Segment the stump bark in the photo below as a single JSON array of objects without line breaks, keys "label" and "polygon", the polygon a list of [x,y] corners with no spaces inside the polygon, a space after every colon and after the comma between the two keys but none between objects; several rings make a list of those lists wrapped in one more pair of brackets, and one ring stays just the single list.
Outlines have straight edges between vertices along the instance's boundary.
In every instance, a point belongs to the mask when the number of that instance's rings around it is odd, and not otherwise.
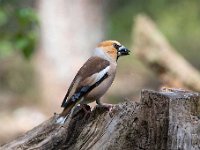
[{"label": "stump bark", "polygon": [[127,101],[123,103],[115,105],[110,112],[102,108],[98,107],[94,108],[90,115],[85,116],[83,111],[79,110],[69,124],[60,125],[55,123],[56,119],[59,115],[55,115],[50,119],[9,143],[2,146],[1,149],[37,149],[44,150],[49,149],[88,150],[119,150],[123,149],[130,150],[139,150],[143,149],[148,150],[160,150],[171,149],[196,150],[200,149],[200,94],[195,92],[173,89],[167,89],[158,92],[149,90],[143,90],[141,93],[141,99],[139,103]]}]

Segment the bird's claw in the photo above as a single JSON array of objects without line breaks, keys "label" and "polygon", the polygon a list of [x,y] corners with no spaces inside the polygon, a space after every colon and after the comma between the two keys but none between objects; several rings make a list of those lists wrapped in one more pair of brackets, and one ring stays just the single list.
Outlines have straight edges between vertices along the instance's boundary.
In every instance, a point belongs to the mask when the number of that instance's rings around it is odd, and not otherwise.
[{"label": "bird's claw", "polygon": [[97,105],[97,107],[104,108],[108,111],[111,112],[113,107],[113,105],[111,104],[103,104],[101,105]]}]

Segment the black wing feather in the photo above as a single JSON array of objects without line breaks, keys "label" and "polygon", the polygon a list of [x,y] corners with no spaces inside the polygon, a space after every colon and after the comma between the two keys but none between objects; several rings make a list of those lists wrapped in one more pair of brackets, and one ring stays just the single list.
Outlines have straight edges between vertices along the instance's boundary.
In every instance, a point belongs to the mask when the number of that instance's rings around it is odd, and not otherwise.
[{"label": "black wing feather", "polygon": [[66,107],[71,104],[73,103],[77,103],[85,94],[90,92],[90,91],[96,87],[109,76],[108,75],[107,72],[101,79],[92,85],[90,86],[84,86],[78,89],[75,93],[69,100],[62,104],[62,107]]},{"label": "black wing feather", "polygon": [[[110,62],[106,60],[99,57],[92,57],[87,60],[87,61],[80,69],[72,82],[72,83],[69,88],[63,100],[61,107],[66,107],[67,104],[73,102],[69,99],[74,99],[73,101],[77,101],[76,99],[80,99],[84,94],[85,93],[91,90],[90,88],[94,89],[92,87],[93,85],[94,87],[96,83],[88,88],[87,86],[83,86],[77,87],[76,91],[75,91],[74,95],[77,95],[75,96],[70,98],[69,95],[71,91],[74,87],[75,82],[81,75],[82,79],[82,80],[98,72],[107,67],[110,63]],[[70,101],[72,102],[67,102]],[[99,81],[101,81],[100,79]]]}]

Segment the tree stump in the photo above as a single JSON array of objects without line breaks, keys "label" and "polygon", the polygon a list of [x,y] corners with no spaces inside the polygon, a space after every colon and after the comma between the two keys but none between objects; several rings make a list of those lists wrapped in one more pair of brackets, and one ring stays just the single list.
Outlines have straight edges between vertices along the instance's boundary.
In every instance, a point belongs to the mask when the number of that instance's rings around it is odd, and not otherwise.
[{"label": "tree stump", "polygon": [[149,150],[181,149],[182,150],[196,150],[200,149],[200,94],[195,92],[173,89],[166,89],[158,92],[149,90],[143,90],[141,93],[141,99],[139,103],[127,101],[123,103],[115,105],[110,112],[100,107],[95,107],[91,114],[86,116],[82,110],[78,111],[73,119],[67,124],[62,125],[56,124],[56,119],[59,115],[55,115],[50,119],[9,143],[2,146],[1,149],[37,149],[44,150],[48,149],[89,150],[136,150],[142,149]]}]

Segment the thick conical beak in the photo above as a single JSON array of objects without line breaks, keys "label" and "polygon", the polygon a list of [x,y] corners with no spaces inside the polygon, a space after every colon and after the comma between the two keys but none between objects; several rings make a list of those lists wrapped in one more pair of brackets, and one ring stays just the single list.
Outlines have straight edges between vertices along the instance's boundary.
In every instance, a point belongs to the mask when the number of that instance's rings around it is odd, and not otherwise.
[{"label": "thick conical beak", "polygon": [[128,54],[130,54],[130,50],[129,50],[125,47],[123,45],[119,47],[118,52],[118,56],[130,55]]}]

